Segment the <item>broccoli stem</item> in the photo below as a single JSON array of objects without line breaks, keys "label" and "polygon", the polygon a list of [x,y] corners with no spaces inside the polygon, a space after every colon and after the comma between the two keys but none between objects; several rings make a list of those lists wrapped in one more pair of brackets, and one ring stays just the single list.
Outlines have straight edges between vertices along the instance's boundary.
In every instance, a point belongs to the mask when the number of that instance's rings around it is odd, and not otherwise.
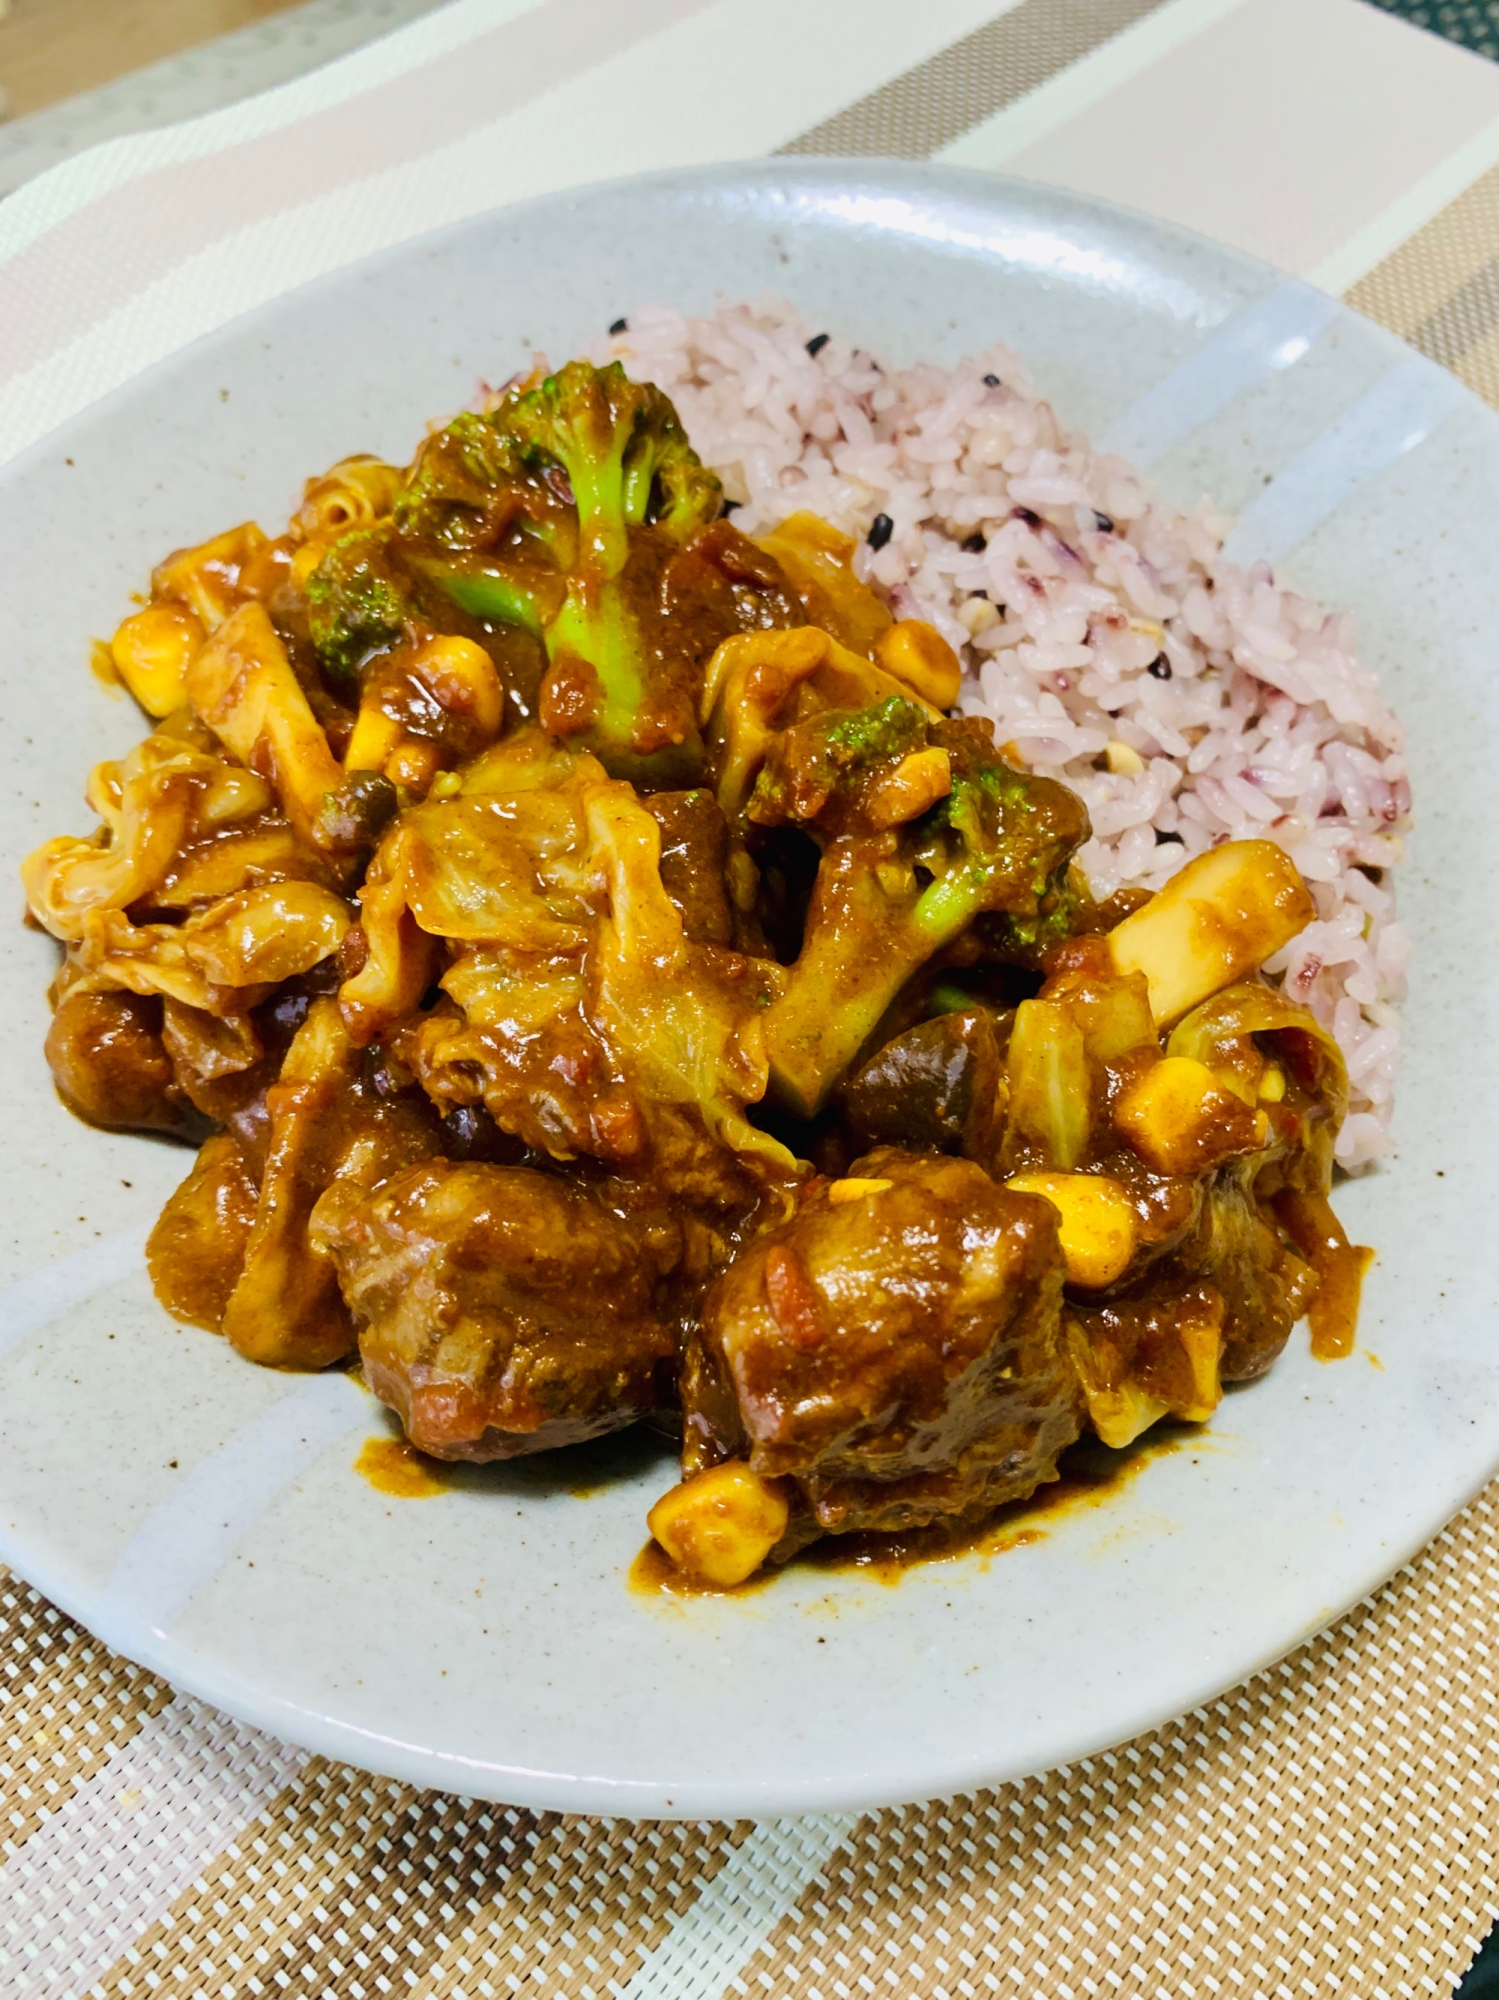
[{"label": "broccoli stem", "polygon": [[[1032,963],[1047,944],[1068,934],[1074,905],[1064,876],[1071,853],[1088,829],[1079,801],[1055,784],[1011,771],[954,733],[971,725],[948,725],[958,763],[950,794],[923,818],[896,832],[842,834],[825,844],[800,950],[787,990],[765,1021],[773,1089],[782,1101],[805,1117],[815,1113],[859,1054],[909,979],[981,918],[991,927],[996,956]],[[868,732],[887,711],[889,704],[857,719]]]},{"label": "broccoli stem", "polygon": [[559,613],[545,633],[550,658],[568,650],[589,663],[597,674],[602,700],[592,734],[613,748],[617,757],[630,752],[632,732],[646,696],[645,672],[638,642],[618,585],[610,581],[599,583],[575,580]]},{"label": "broccoli stem", "polygon": [[791,1109],[808,1118],[816,1113],[872,1035],[910,977],[937,952],[955,939],[985,906],[982,879],[975,870],[959,868],[920,891],[913,872],[892,894],[879,880],[886,840],[851,837],[832,843],[824,852],[808,917],[804,947],[793,968],[788,990],[770,1011],[765,1026],[773,1092]]},{"label": "broccoli stem", "polygon": [[417,565],[437,583],[460,609],[487,623],[516,625],[540,639],[546,635],[543,614],[537,590],[517,580],[513,573],[493,566],[424,563]]}]

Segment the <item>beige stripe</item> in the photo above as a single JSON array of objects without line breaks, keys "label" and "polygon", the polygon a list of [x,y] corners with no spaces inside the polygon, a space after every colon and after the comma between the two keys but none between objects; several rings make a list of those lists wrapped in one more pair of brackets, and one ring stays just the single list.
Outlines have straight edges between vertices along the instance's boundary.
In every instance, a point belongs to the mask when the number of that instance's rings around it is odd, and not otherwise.
[{"label": "beige stripe", "polygon": [[1466,350],[1451,367],[1463,382],[1492,406],[1499,409],[1499,326],[1495,326],[1485,337]]},{"label": "beige stripe", "polygon": [[1455,367],[1464,355],[1481,343],[1499,321],[1499,170],[1498,166],[1482,176],[1420,231],[1355,284],[1346,295],[1350,304],[1373,317],[1446,366]]},{"label": "beige stripe", "polygon": [[[545,0],[543,5],[373,90],[308,116],[289,128],[257,135],[204,160],[185,162],[144,174],[69,216],[9,261],[0,305],[0,373],[16,375],[54,352],[59,328],[68,326],[75,338],[189,257],[236,231],[448,145],[665,28],[709,7],[708,0]],[[94,273],[93,282],[81,286],[79,273]]]},{"label": "beige stripe", "polygon": [[827,119],[779,150],[787,155],[878,156],[918,159],[929,156],[993,113],[1033,89],[1162,4],[1162,0],[1021,0],[1021,4]]},{"label": "beige stripe", "polygon": [[170,1689],[106,1649],[74,1625],[23,1582],[0,1569],[0,1857],[15,1853],[48,1814],[64,1804],[110,1753],[128,1743],[144,1721],[171,1700]]},{"label": "beige stripe", "polygon": [[[1316,267],[1410,187],[1499,119],[1499,69],[1356,0],[1244,0],[1041,135],[1024,136],[1018,106],[951,151],[955,164],[1002,166],[1011,173],[1093,194],[1201,231],[1298,274]],[[1178,1],[1183,19],[1214,14],[1212,0]],[[1040,95],[1066,99],[1070,77]],[[1149,20],[1120,42],[1150,37]]]},{"label": "beige stripe", "polygon": [[1451,299],[1485,269],[1499,249],[1499,166],[1483,175],[1346,292],[1347,302],[1408,340]]}]

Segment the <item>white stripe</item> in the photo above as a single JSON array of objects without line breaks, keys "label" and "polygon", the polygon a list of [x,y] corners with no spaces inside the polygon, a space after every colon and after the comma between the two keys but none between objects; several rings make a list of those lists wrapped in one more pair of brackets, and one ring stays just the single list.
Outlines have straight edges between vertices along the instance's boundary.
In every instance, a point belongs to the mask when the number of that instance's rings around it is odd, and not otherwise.
[{"label": "white stripe", "polygon": [[432,0],[375,0],[377,14],[362,0],[297,0],[297,4],[214,40],[130,70],[100,86],[0,124],[0,189],[11,191],[89,146],[161,126],[168,117],[179,123],[245,100],[370,43],[372,28],[390,34],[431,10]]},{"label": "white stripe", "polygon": [[1245,564],[1261,558],[1276,562],[1302,542],[1355,491],[1384,468],[1422,443],[1452,414],[1472,401],[1469,392],[1449,374],[1417,356],[1390,372],[1348,410],[1341,419],[1292,460],[1245,509],[1223,549],[1227,560]]},{"label": "white stripe", "polygon": [[1300,281],[1290,280],[1238,313],[1123,414],[1104,434],[1099,447],[1143,466],[1151,465],[1244,392],[1300,360],[1342,310],[1337,302]]},{"label": "white stripe", "polygon": [[150,1225],[141,1224],[103,1239],[17,1282],[0,1295],[0,1354],[98,1292],[141,1269]]},{"label": "white stripe", "polygon": [[859,1815],[827,1815],[760,1822],[688,1908],[675,1918],[665,1938],[646,1958],[616,2000],[719,2000],[729,1983],[782,1919],[791,1914],[807,1887],[821,1875],[832,1855],[848,1843]]},{"label": "white stripe", "polygon": [[1486,172],[1499,164],[1499,122],[1496,118],[1307,273],[1310,282],[1330,292],[1343,293],[1420,230]]},{"label": "white stripe", "polygon": [[258,1518],[282,1490],[341,1439],[369,1425],[370,1406],[367,1397],[345,1374],[312,1376],[287,1393],[194,1467],[168,1499],[155,1508],[123,1547],[90,1619],[117,1649],[138,1657],[166,1634],[196,1590],[209,1581]]},{"label": "white stripe", "polygon": [[188,1697],[178,1697],[144,1725],[36,1829],[0,1870],[0,2000],[37,2000],[38,1995],[83,1995],[148,1926],[166,1914],[175,1898],[299,1775],[308,1755],[235,1723]]},{"label": "white stripe", "polygon": [[207,157],[239,142],[282,129],[301,118],[370,91],[534,9],[544,0],[455,0],[414,23],[288,83],[230,107],[146,133],[106,142],[54,167],[8,197],[0,208],[0,258],[11,256],[59,222],[112,189],[155,169]]},{"label": "white stripe", "polygon": [[[960,38],[995,12],[994,0],[932,0],[916,11],[904,0],[826,0],[812,13],[802,0],[718,0],[717,4],[656,34],[448,146],[241,228],[173,268],[72,341],[57,327],[58,349],[0,387],[0,462],[16,454],[92,401],[187,343],[287,290],[385,247],[490,208],[591,180],[770,153],[838,108]],[[654,102],[669,81],[680,91],[671,120],[642,119],[639,106]],[[728,100],[695,86],[732,68],[737,88]],[[797,45],[799,62],[788,72],[786,49]]]},{"label": "white stripe", "polygon": [[1169,0],[1162,6],[1029,93],[971,129],[934,156],[943,163],[993,169],[1079,115],[1210,26],[1245,5],[1247,0]]}]

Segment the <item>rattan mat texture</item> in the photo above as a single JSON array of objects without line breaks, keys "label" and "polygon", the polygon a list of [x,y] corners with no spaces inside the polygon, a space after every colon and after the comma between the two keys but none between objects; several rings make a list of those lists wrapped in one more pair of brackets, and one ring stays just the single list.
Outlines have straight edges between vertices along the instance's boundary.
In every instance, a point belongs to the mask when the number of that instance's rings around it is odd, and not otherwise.
[{"label": "rattan mat texture", "polygon": [[[724,1994],[920,1996],[1361,1996],[1449,1995],[1498,1911],[1499,1481],[1383,1589],[1279,1665],[1207,1707],[1115,1751],[994,1792],[889,1812],[736,1825],[603,1822],[490,1806],[373,1779],[256,1735],[114,1657],[15,1578],[0,1585],[0,1995],[350,1996],[615,1996],[615,2000],[719,2000]],[[1047,0],[1025,0],[986,30],[808,134],[793,151],[923,153],[975,115],[969,97],[1006,102],[1145,9],[1123,0]],[[1350,299],[1499,404],[1499,169],[1479,181],[1355,287]]]}]

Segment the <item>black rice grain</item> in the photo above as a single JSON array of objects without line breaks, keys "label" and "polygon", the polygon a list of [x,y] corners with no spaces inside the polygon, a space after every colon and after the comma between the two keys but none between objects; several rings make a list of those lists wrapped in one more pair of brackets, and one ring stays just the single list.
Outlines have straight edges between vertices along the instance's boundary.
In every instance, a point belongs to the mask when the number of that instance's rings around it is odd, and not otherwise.
[{"label": "black rice grain", "polygon": [[628,330],[628,318],[622,316],[610,323],[608,331],[611,336],[617,336]]},{"label": "black rice grain", "polygon": [[1165,681],[1171,679],[1173,671],[1169,662],[1164,654],[1160,654],[1149,665],[1147,670],[1151,676],[1158,680]]},{"label": "black rice grain", "polygon": [[830,336],[826,331],[815,335],[806,341],[805,348],[809,356],[815,357],[828,343]]},{"label": "black rice grain", "polygon": [[893,520],[888,514],[881,512],[875,516],[868,531],[867,540],[872,549],[879,550],[886,546],[892,537],[894,526]]}]

